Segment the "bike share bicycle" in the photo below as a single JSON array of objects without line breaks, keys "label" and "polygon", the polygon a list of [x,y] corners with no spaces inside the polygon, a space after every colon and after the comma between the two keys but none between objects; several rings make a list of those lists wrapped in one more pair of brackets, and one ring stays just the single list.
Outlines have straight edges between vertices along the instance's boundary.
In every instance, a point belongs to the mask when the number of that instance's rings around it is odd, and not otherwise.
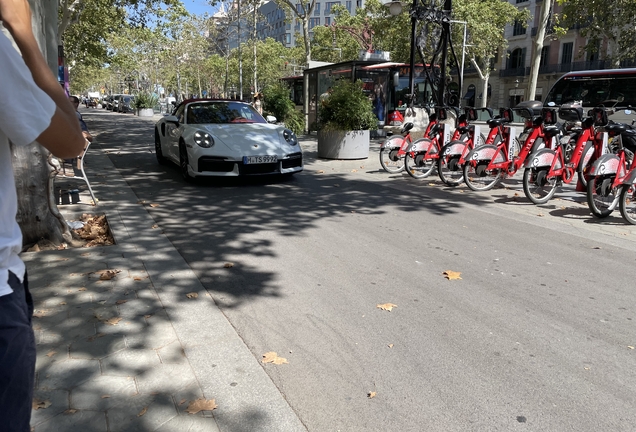
[{"label": "bike share bicycle", "polygon": [[[616,153],[607,153],[600,157],[592,166],[589,172],[589,178],[587,186],[587,203],[593,215],[599,218],[604,218],[610,215],[617,206],[621,206],[621,214],[630,224],[636,224],[634,200],[634,181],[636,181],[636,172],[633,165],[633,158],[636,151],[636,131],[632,125],[610,122],[607,116],[623,110],[628,115],[632,113],[631,108],[611,108],[595,107],[593,111],[596,124],[605,131],[599,132],[612,139],[612,146],[618,149]],[[606,137],[606,142],[610,141]]]},{"label": "bike share bicycle", "polygon": [[557,116],[566,122],[565,127],[567,133],[559,140],[554,139],[556,147],[552,146],[538,150],[531,155],[525,165],[523,180],[523,187],[524,193],[529,200],[535,204],[545,204],[555,195],[558,186],[571,183],[576,172],[579,181],[585,188],[587,184],[586,176],[592,165],[603,153],[607,139],[601,134],[596,133],[594,116],[590,116],[583,119],[583,107],[569,104],[559,108]]},{"label": "bike share bicycle", "polygon": [[[504,124],[510,123],[513,118],[513,110],[519,113],[522,118],[531,120],[532,127],[527,131],[527,137],[517,155],[517,149],[515,145],[516,128],[512,126],[505,126],[503,134],[505,139],[497,145],[486,145],[475,148],[466,157],[467,161],[463,167],[464,181],[469,188],[474,191],[486,191],[491,189],[505,177],[512,176],[523,166],[528,155],[545,144],[544,139],[545,135],[543,126],[545,113],[550,113],[550,119],[556,118],[556,110],[551,108],[542,110],[538,107],[519,104],[516,108],[500,109],[500,119],[490,120],[495,124],[499,123]],[[559,129],[555,127],[557,135]],[[551,127],[549,134],[553,132]]]}]

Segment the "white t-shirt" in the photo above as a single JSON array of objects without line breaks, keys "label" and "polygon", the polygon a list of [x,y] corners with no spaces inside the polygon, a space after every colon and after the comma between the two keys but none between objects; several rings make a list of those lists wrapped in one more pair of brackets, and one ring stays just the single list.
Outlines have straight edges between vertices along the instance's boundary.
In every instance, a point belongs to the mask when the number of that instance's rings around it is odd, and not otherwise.
[{"label": "white t-shirt", "polygon": [[13,272],[22,281],[26,268],[18,256],[22,246],[22,237],[20,228],[16,221],[17,207],[17,199],[9,140],[15,145],[25,145],[33,142],[49,126],[56,109],[56,103],[34,83],[32,75],[19,54],[5,35],[0,31],[0,230],[0,296],[11,294],[12,290],[8,284],[9,271]]}]

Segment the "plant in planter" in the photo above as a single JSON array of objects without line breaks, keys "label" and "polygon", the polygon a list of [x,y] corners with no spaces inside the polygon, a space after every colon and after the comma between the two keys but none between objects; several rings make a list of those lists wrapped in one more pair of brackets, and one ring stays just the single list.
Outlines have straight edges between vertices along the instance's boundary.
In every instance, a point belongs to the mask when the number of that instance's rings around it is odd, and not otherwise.
[{"label": "plant in planter", "polygon": [[327,96],[321,98],[318,114],[318,156],[331,159],[360,159],[368,157],[370,136],[369,129],[377,128],[378,120],[373,111],[372,103],[362,89],[364,84],[360,81],[354,82],[342,79],[334,84]]},{"label": "plant in planter", "polygon": [[154,94],[147,92],[140,92],[135,98],[133,103],[133,107],[137,110],[139,116],[151,117],[154,113],[154,108],[158,103],[158,96]]}]

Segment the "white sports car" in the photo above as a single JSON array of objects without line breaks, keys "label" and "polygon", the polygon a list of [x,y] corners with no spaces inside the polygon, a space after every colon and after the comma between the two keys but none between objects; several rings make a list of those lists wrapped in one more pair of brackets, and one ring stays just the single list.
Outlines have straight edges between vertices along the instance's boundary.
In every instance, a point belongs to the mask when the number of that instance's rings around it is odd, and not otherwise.
[{"label": "white sports car", "polygon": [[303,158],[296,134],[283,126],[269,123],[277,121],[274,117],[269,117],[270,122],[264,118],[249,104],[236,101],[201,99],[184,100],[171,115],[165,116],[157,122],[155,129],[155,145],[157,161],[162,164],[169,160],[179,165],[182,176],[188,181],[200,176],[233,176],[275,174],[293,174],[303,170]]}]

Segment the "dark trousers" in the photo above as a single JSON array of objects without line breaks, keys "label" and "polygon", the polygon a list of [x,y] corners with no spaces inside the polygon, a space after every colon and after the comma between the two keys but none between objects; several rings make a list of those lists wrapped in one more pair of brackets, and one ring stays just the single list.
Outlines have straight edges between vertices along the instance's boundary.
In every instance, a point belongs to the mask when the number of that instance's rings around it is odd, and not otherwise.
[{"label": "dark trousers", "polygon": [[31,325],[31,321],[33,313],[33,302],[30,294],[26,275],[22,284],[13,273],[9,272],[9,285],[14,290],[12,294],[0,296],[0,432],[30,432],[30,421],[34,384],[36,351],[34,334]]}]

